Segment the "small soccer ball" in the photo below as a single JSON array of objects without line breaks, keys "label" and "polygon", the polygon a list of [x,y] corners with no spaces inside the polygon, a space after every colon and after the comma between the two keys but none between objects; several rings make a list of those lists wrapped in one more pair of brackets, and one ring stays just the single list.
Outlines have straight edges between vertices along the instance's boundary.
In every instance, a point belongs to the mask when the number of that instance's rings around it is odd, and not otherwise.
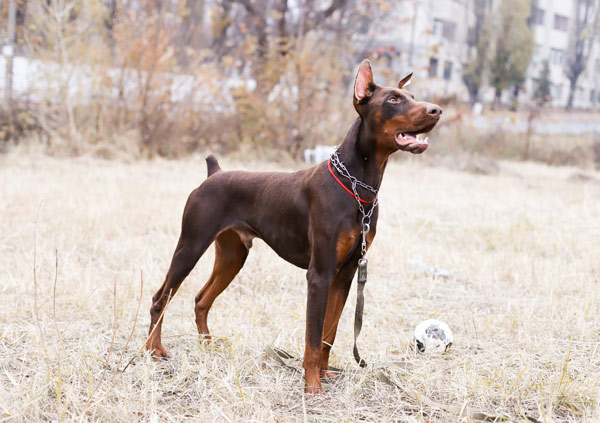
[{"label": "small soccer ball", "polygon": [[418,324],[414,331],[415,345],[417,350],[422,353],[435,354],[440,354],[448,351],[453,343],[453,336],[452,332],[446,323],[436,319],[428,319]]}]

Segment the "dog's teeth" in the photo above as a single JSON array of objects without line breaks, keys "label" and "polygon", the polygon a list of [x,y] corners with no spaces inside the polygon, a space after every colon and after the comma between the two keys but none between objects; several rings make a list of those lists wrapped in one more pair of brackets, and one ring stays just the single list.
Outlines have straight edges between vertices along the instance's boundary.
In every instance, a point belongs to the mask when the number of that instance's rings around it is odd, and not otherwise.
[{"label": "dog's teeth", "polygon": [[427,145],[428,141],[428,137],[426,137],[424,141],[424,143],[426,143]]}]

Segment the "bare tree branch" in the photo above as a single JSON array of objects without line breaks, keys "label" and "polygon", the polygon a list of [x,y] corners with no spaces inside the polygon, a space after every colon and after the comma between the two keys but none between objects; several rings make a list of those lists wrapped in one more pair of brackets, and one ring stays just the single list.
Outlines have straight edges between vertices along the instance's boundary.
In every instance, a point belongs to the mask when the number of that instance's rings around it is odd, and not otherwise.
[{"label": "bare tree branch", "polygon": [[575,19],[567,61],[565,72],[570,82],[569,87],[569,95],[566,107],[566,110],[572,110],[577,83],[580,76],[585,70],[595,40],[598,34],[600,14],[600,7],[597,0],[577,0],[575,14]]}]

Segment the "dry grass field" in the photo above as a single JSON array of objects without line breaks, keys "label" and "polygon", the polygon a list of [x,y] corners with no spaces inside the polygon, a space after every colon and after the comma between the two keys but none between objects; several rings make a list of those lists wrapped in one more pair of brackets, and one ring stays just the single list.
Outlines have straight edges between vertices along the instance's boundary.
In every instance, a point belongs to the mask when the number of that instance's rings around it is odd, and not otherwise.
[{"label": "dry grass field", "polygon": [[[282,261],[262,241],[256,241],[244,269],[216,302],[208,319],[215,341],[209,344],[199,341],[194,324],[193,298],[211,272],[213,253],[209,250],[183,285],[165,315],[163,343],[173,358],[157,364],[141,349],[147,334],[151,296],[162,282],[178,237],[182,210],[189,192],[206,178],[204,160],[112,162],[91,158],[53,158],[26,152],[14,152],[0,157],[0,421],[296,422],[459,422],[492,415],[505,422],[600,422],[600,174],[567,168],[503,162],[498,176],[483,176],[425,165],[425,156],[389,164],[381,191],[381,210],[377,236],[369,255],[369,277],[360,350],[372,367],[359,369],[351,355],[354,289],[343,313],[331,363],[347,370],[340,378],[325,385],[327,396],[305,397],[302,374],[280,365],[263,353],[266,345],[276,345],[300,357],[303,351],[306,284],[304,272]],[[414,325],[431,316],[445,320],[454,331],[455,344],[447,355],[435,356],[416,354],[411,347]],[[283,165],[221,159],[223,169],[283,169]],[[379,381],[376,364],[401,359],[407,368],[390,367],[383,370],[402,390]],[[453,272],[450,278],[434,277],[433,266]]]}]

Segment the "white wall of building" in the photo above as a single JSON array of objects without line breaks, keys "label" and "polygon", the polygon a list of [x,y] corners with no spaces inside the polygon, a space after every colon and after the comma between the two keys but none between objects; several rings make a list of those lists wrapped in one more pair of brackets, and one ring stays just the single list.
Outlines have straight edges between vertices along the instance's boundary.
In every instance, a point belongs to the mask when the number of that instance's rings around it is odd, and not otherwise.
[{"label": "white wall of building", "polygon": [[466,42],[468,26],[463,23],[469,20],[470,14],[467,4],[468,0],[420,0],[416,1],[399,1],[387,18],[378,25],[375,40],[364,41],[359,34],[355,40],[362,52],[375,54],[379,51],[386,55],[389,63],[397,75],[404,75],[410,72],[414,72],[413,84],[411,88],[417,86],[421,97],[444,97],[458,95],[462,100],[468,97],[467,91],[462,81],[462,66],[467,47]]},{"label": "white wall of building", "polygon": [[[545,60],[549,60],[552,86],[553,105],[562,107],[567,104],[570,86],[570,82],[566,75],[566,66],[568,58],[570,39],[573,30],[576,0],[538,0],[536,7],[542,12],[543,20],[539,18],[532,25],[536,46],[536,51],[528,71],[528,78],[525,84],[526,93],[528,97],[535,88],[535,81],[540,75]],[[596,69],[596,61],[598,57],[598,42],[596,42],[587,64],[587,68],[579,78],[574,99],[574,107],[581,108],[597,107],[598,86],[600,69]],[[568,27],[557,28],[557,20],[568,19]]]}]

